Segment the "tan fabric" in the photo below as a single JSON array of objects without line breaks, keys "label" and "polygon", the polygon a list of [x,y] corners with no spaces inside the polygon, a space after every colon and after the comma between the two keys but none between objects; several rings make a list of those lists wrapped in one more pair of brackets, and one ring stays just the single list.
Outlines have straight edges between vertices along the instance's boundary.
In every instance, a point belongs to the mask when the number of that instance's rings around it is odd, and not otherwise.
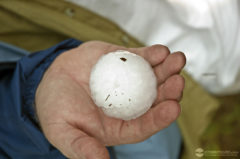
[{"label": "tan fabric", "polygon": [[193,80],[190,76],[183,72],[182,76],[183,75],[185,79],[185,89],[182,101],[181,102],[182,110],[180,118],[178,120],[178,124],[179,124],[184,141],[184,153],[182,158],[187,159],[198,159],[200,158],[195,155],[195,150],[198,148],[202,148],[200,143],[202,135],[210,123],[213,116],[217,109],[219,108],[220,104],[218,100],[210,95],[198,84]]},{"label": "tan fabric", "polygon": [[86,41],[94,39],[95,40],[100,40],[120,45],[129,46],[138,46],[141,44],[136,40],[129,36],[117,26],[113,24],[109,21],[105,19],[100,17],[96,18],[96,15],[84,9],[67,2],[55,0],[48,1],[34,0],[29,1],[23,0],[13,0],[9,1],[0,1],[1,8],[0,11],[1,28],[0,30],[1,40],[14,44],[18,46],[26,49],[32,51],[43,49],[49,47],[54,44],[65,39],[70,37]]},{"label": "tan fabric", "polygon": [[[85,9],[64,1],[62,0],[51,0],[47,1],[37,0],[28,0],[30,1],[22,0],[7,0],[5,1],[0,1],[0,40],[12,44],[30,51],[35,51],[47,48],[65,39],[72,37],[83,41],[94,40],[100,40],[128,47],[138,47],[143,45],[132,37],[128,35],[116,25],[109,21]],[[192,159],[196,158],[195,151],[196,148],[201,147],[200,142],[201,136],[210,122],[213,115],[219,104],[217,100],[208,94],[195,82],[194,82],[190,76],[184,72],[182,73],[186,80],[186,87],[181,105],[182,105],[182,113],[178,121],[184,140],[184,149],[183,158]]]}]

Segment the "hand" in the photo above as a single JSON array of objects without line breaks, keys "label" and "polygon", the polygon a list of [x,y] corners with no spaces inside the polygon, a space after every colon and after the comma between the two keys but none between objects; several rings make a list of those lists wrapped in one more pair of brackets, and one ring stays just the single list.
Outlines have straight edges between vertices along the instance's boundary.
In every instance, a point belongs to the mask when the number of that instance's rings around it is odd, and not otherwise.
[{"label": "hand", "polygon": [[[171,124],[178,116],[180,112],[180,108],[179,101],[181,98],[184,85],[184,79],[179,74],[185,63],[185,58],[184,54],[179,52],[171,54],[166,46],[156,45],[150,47],[136,48],[125,48],[107,43],[95,41],[87,42],[58,56],[45,73],[37,89],[36,96],[36,110],[40,123],[42,129],[47,139],[68,158],[75,159],[105,159],[109,158],[108,152],[105,146],[117,145],[122,144],[135,143],[143,140]],[[149,111],[142,116],[134,120],[126,121],[105,116],[103,112],[93,102],[90,95],[89,83],[90,71],[101,55],[115,50],[127,50],[143,57],[152,65],[158,80],[158,96],[155,102]]]}]

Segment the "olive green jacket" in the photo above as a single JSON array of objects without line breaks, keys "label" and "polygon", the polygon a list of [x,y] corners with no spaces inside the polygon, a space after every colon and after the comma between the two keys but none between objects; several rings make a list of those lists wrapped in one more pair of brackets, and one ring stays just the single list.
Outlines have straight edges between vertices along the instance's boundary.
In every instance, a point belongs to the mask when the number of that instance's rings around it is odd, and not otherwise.
[{"label": "olive green jacket", "polygon": [[[141,43],[129,35],[114,23],[81,7],[72,4],[63,0],[1,0],[0,3],[0,40],[14,45],[32,52],[45,49],[67,38],[74,38],[82,41],[99,40],[108,42],[127,47],[138,47],[143,46]],[[182,112],[178,120],[178,123],[180,127],[184,141],[184,150],[181,158],[196,159],[195,150],[201,146],[201,137],[211,120],[214,113],[219,106],[219,104],[217,100],[211,96],[193,80],[190,76],[183,72],[183,76],[185,77],[186,85],[182,102],[181,101]]]}]

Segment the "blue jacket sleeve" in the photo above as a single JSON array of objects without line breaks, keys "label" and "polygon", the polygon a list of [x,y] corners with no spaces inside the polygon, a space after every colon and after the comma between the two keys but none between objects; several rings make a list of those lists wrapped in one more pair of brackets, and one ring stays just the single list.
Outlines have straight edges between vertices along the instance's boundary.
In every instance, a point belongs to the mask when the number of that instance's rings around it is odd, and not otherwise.
[{"label": "blue jacket sleeve", "polygon": [[63,52],[78,46],[82,42],[72,39],[64,41],[49,49],[42,51],[34,53],[24,57],[15,64],[17,65],[11,65],[10,70],[9,67],[6,73],[4,66],[0,71],[1,72],[5,72],[0,74],[0,158],[4,159],[61,159],[65,158],[62,154],[49,143],[44,136],[39,128],[37,123],[34,119],[34,109],[33,109],[35,94],[36,89],[45,71],[56,57]]}]

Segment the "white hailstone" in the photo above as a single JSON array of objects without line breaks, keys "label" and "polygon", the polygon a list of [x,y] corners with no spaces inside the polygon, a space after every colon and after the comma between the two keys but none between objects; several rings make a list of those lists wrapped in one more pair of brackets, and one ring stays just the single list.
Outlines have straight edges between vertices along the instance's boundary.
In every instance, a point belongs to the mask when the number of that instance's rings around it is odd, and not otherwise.
[{"label": "white hailstone", "polygon": [[91,72],[90,79],[90,88],[92,97],[95,103],[99,107],[101,107],[105,114],[109,116],[125,120],[129,120],[134,119],[144,114],[151,106],[155,100],[157,95],[157,80],[152,68],[148,62],[142,57],[130,52],[126,51],[118,50],[120,51],[113,52],[106,54],[101,57],[93,68]]}]

